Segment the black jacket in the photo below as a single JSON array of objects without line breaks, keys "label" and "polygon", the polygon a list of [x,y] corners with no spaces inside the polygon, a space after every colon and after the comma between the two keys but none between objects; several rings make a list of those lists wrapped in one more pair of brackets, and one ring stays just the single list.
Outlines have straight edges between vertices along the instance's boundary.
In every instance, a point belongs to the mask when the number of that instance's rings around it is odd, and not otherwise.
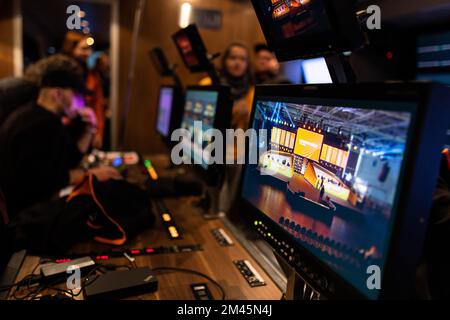
[{"label": "black jacket", "polygon": [[62,123],[61,117],[33,103],[18,110],[9,116],[5,123],[0,128],[0,185],[5,195],[9,214],[11,219],[20,211],[41,201],[48,200],[59,190],[69,184],[69,170],[78,165],[82,157],[70,132]]}]

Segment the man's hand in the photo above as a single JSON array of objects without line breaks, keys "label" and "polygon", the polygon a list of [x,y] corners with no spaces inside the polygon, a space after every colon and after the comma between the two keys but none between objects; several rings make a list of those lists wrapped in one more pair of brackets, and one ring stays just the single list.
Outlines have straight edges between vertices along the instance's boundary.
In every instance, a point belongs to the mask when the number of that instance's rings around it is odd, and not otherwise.
[{"label": "man's hand", "polygon": [[84,108],[78,109],[77,111],[81,118],[83,122],[87,125],[87,129],[91,131],[91,132],[96,130],[97,126],[97,120],[96,116],[94,112],[91,108],[86,107]]},{"label": "man's hand", "polygon": [[101,167],[94,168],[89,170],[90,173],[94,174],[99,181],[107,181],[112,179],[119,180],[123,179],[123,178],[118,171],[114,168],[107,166],[99,166]]}]

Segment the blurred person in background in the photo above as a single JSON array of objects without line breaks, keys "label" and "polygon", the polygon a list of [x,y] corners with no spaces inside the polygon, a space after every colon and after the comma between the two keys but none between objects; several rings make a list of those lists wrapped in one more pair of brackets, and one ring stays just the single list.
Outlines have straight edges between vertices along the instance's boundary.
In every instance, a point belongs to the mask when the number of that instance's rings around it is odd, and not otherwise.
[{"label": "blurred person in background", "polygon": [[263,44],[259,44],[254,47],[254,53],[255,57],[254,64],[254,77],[256,85],[265,84],[290,84],[291,82],[283,77],[280,71],[280,65],[273,51],[271,51],[267,45]]},{"label": "blurred person in background", "polygon": [[[232,123],[232,127],[235,129],[239,128],[243,129],[247,128],[253,100],[254,88],[251,70],[250,57],[250,53],[248,49],[244,44],[238,43],[232,43],[227,48],[222,56],[221,64],[219,73],[221,84],[230,86],[231,90],[231,99],[233,100]],[[199,83],[202,85],[211,85],[212,83],[210,78],[205,78]]]},{"label": "blurred person in background", "polygon": [[93,51],[92,46],[89,42],[90,36],[76,32],[70,31],[65,34],[61,52],[73,58],[79,63],[83,70],[83,76],[85,81],[86,87],[92,94],[85,97],[87,105],[93,109],[97,119],[97,132],[92,142],[92,146],[97,149],[101,149],[103,146],[103,140],[105,128],[105,104],[104,99],[103,84],[101,76],[98,71],[88,69],[87,62]]}]

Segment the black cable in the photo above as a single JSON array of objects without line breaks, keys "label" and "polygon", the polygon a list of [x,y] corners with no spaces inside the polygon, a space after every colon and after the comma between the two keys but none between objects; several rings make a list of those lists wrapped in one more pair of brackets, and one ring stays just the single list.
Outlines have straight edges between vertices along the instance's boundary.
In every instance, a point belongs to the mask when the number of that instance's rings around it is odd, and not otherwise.
[{"label": "black cable", "polygon": [[221,300],[225,300],[226,296],[225,291],[221,285],[218,282],[207,275],[195,270],[186,269],[182,268],[170,267],[158,267],[160,268],[155,268],[151,270],[156,273],[160,271],[166,271],[181,272],[193,274],[204,278],[208,280],[212,283],[218,288],[221,293]]}]

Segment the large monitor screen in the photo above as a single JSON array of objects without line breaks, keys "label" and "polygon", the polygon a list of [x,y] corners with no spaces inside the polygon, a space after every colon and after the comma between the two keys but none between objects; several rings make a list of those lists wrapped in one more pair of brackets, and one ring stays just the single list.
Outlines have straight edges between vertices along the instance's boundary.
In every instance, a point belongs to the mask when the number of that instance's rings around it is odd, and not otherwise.
[{"label": "large monitor screen", "polygon": [[191,150],[192,158],[195,164],[199,164],[206,170],[208,169],[208,165],[203,157],[203,149],[212,142],[212,137],[207,135],[207,131],[214,128],[219,95],[217,91],[188,90],[186,94],[186,98],[183,118],[182,123],[182,128],[187,130],[190,134],[191,141],[182,140],[186,143],[188,143]]},{"label": "large monitor screen", "polygon": [[[281,227],[298,245],[311,253],[352,286],[368,298],[376,298],[378,293],[366,287],[368,265],[377,265],[383,268],[386,258],[396,211],[398,188],[402,175],[409,134],[413,118],[414,103],[379,101],[352,101],[303,98],[285,98],[261,97],[256,100],[252,127],[257,130],[267,129],[266,151],[260,152],[258,164],[245,166],[242,194],[244,200]],[[258,141],[259,148],[266,143]]]},{"label": "large monitor screen", "polygon": [[156,127],[158,133],[164,137],[168,137],[170,133],[171,120],[174,98],[174,88],[170,87],[161,87],[160,92],[158,106],[157,120]]}]

